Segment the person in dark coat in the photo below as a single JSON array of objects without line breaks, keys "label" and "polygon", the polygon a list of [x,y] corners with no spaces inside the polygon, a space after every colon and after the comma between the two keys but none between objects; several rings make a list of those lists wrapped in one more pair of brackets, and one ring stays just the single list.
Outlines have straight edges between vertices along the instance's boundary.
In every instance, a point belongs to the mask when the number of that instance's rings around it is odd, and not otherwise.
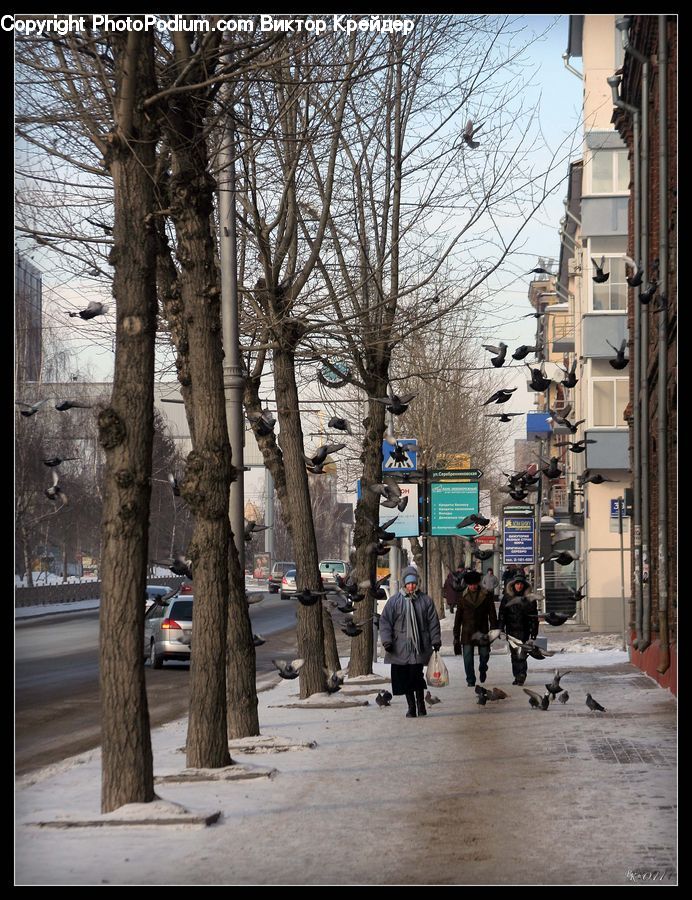
[{"label": "person in dark coat", "polygon": [[389,598],[381,614],[379,624],[380,635],[385,654],[384,662],[391,664],[392,691],[394,695],[405,695],[408,703],[407,717],[423,716],[427,714],[424,697],[424,691],[427,685],[423,674],[423,668],[429,661],[433,651],[441,648],[441,632],[439,618],[433,601],[430,596],[420,591],[417,569],[407,566],[402,573],[403,589]]},{"label": "person in dark coat", "polygon": [[[538,612],[536,601],[527,597],[531,586],[525,576],[518,576],[508,582],[505,594],[501,601],[499,611],[499,624],[504,632],[524,642],[537,637],[539,625]],[[526,678],[528,669],[526,655],[519,649],[510,646],[511,661],[514,678],[513,684],[522,685]]]},{"label": "person in dark coat", "polygon": [[455,617],[453,632],[455,654],[459,655],[463,648],[463,657],[467,686],[474,686],[476,682],[474,663],[474,647],[478,647],[480,681],[485,683],[490,653],[490,645],[487,639],[483,640],[478,636],[487,634],[491,628],[497,628],[497,617],[493,595],[480,586],[481,576],[479,572],[469,571],[463,576],[467,586],[462,594]]},{"label": "person in dark coat", "polygon": [[458,604],[465,586],[463,578],[465,569],[463,565],[459,563],[455,572],[450,571],[445,581],[443,588],[443,596],[447,603],[449,610],[453,613]]}]

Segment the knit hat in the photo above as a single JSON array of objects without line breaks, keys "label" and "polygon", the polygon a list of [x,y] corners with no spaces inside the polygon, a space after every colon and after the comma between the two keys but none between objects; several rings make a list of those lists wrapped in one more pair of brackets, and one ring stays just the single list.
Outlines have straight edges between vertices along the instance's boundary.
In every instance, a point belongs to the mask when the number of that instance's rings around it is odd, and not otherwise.
[{"label": "knit hat", "polygon": [[520,575],[515,577],[509,582],[508,587],[512,587],[513,591],[515,590],[519,584],[524,590],[529,589],[530,585],[528,581],[525,577]]},{"label": "knit hat", "polygon": [[419,576],[417,570],[412,566],[407,566],[402,573],[402,580],[404,585],[411,583],[419,583]]},{"label": "knit hat", "polygon": [[481,580],[481,575],[478,571],[472,570],[465,573],[463,577],[467,585],[474,584],[479,584]]}]

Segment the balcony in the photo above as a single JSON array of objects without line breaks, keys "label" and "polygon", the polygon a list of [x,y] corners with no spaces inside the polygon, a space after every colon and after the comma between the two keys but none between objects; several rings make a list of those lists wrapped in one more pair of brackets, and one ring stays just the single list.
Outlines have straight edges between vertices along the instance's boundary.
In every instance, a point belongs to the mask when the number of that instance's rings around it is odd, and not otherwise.
[{"label": "balcony", "polygon": [[583,341],[582,352],[585,357],[599,359],[608,359],[614,357],[614,351],[607,341],[617,348],[628,335],[626,312],[620,314],[610,313],[594,313],[583,316],[582,325],[582,335]]},{"label": "balcony", "polygon": [[594,430],[590,429],[585,432],[585,438],[596,440],[595,444],[587,445],[585,467],[594,471],[611,470],[630,470],[629,449],[629,431],[625,429],[600,429]]}]

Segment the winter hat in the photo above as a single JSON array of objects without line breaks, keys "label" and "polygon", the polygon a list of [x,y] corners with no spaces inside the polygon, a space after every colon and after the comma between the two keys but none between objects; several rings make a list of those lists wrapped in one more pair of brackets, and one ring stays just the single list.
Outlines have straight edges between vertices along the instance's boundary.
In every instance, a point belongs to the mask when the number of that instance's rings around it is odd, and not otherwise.
[{"label": "winter hat", "polygon": [[419,583],[419,578],[417,570],[414,567],[410,566],[405,568],[402,574],[403,585],[414,582]]},{"label": "winter hat", "polygon": [[508,586],[511,586],[514,591],[519,584],[525,589],[529,589],[530,585],[528,581],[525,577],[520,575],[516,577],[510,581]]},{"label": "winter hat", "polygon": [[481,575],[478,571],[472,570],[465,573],[463,577],[467,585],[474,584],[479,584],[481,580]]}]

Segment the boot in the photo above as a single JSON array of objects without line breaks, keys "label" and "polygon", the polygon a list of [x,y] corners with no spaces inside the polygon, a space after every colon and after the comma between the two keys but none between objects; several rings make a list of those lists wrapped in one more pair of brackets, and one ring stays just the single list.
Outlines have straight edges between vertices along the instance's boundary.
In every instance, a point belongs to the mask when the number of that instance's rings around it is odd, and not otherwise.
[{"label": "boot", "polygon": [[416,706],[415,697],[413,693],[407,693],[406,697],[408,704],[408,710],[406,714],[406,718],[411,718],[416,717]]},{"label": "boot", "polygon": [[422,688],[418,688],[415,693],[417,705],[418,716],[423,716],[427,715],[427,711],[424,698],[424,693]]}]

